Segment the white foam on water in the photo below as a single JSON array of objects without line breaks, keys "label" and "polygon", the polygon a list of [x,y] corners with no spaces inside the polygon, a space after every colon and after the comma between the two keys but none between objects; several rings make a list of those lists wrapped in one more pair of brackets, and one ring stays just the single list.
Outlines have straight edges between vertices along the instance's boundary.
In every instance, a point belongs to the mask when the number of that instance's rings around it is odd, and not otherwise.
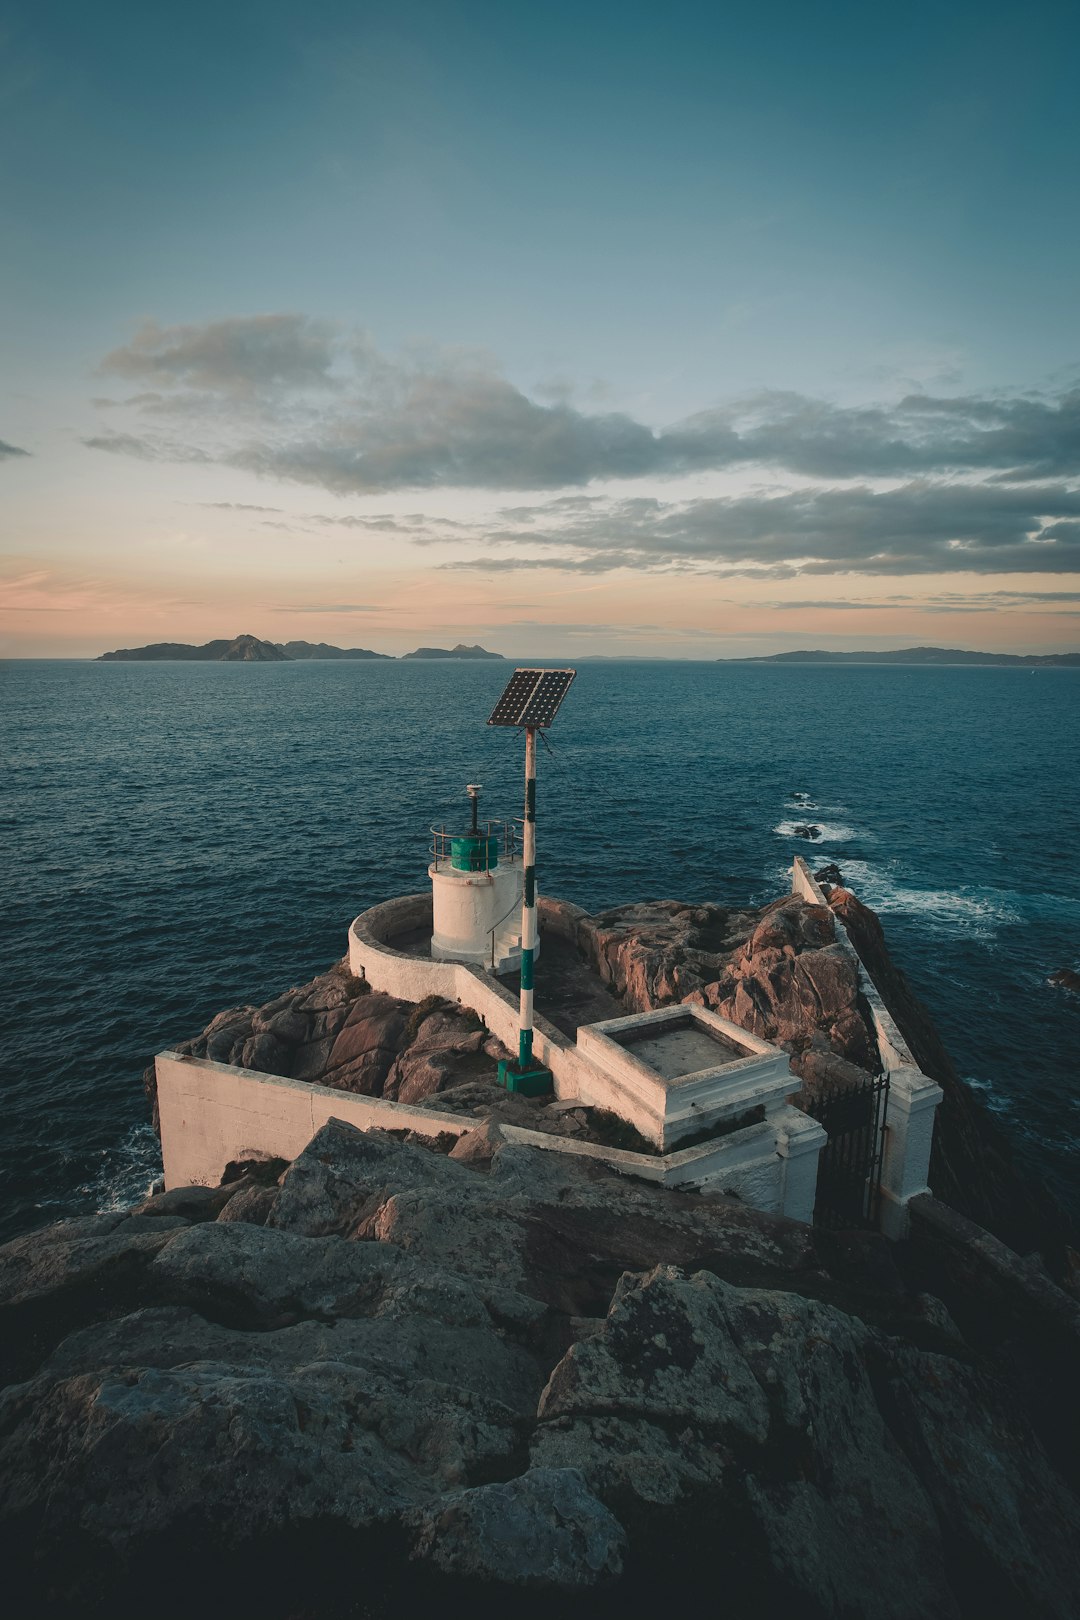
[{"label": "white foam on water", "polygon": [[979,1094],[986,1107],[995,1113],[1006,1114],[1011,1112],[1013,1105],[1011,1100],[998,1091],[990,1081],[984,1078],[970,1075],[963,1077],[963,1082],[966,1087]]},{"label": "white foam on water", "polygon": [[882,915],[903,914],[913,918],[938,932],[984,938],[992,936],[999,928],[1020,923],[1024,919],[1017,903],[1020,897],[1008,891],[976,886],[961,886],[955,889],[917,889],[891,877],[888,873],[859,860],[843,860],[841,867],[845,881],[865,904]]},{"label": "white foam on water", "polygon": [[97,1213],[111,1213],[125,1210],[147,1197],[153,1185],[162,1175],[161,1145],[150,1123],[141,1123],[132,1127],[118,1144],[104,1155],[100,1171],[78,1190],[90,1200]]},{"label": "white foam on water", "polygon": [[[817,845],[832,842],[850,842],[858,838],[865,837],[849,826],[837,823],[823,822],[809,816],[802,820],[795,819],[785,820],[772,828],[773,833],[779,837],[797,839],[799,843]],[[818,829],[818,836],[809,839],[796,833],[796,829],[801,826],[810,826]]]}]

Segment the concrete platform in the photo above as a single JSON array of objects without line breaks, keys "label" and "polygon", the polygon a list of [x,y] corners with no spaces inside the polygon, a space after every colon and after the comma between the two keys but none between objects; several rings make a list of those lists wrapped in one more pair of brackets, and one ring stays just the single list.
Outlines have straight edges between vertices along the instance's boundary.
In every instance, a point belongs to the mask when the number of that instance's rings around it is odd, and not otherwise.
[{"label": "concrete platform", "polygon": [[707,1009],[691,1003],[584,1025],[577,1030],[577,1051],[605,1076],[604,1095],[588,1099],[621,1114],[665,1153],[680,1141],[762,1108],[768,1112],[781,1106],[798,1085],[791,1075],[787,1053]]}]

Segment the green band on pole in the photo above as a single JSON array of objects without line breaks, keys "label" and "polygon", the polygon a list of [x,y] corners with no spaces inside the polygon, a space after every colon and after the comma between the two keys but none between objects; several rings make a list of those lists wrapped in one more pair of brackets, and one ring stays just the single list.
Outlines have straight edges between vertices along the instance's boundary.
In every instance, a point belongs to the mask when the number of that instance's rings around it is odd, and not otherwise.
[{"label": "green band on pole", "polygon": [[524,901],[526,906],[531,907],[535,906],[535,868],[531,867],[524,872]]},{"label": "green band on pole", "polygon": [[532,1061],[532,1045],[533,1033],[531,1029],[522,1029],[519,1033],[519,1046],[518,1063],[519,1069],[524,1070],[530,1068]]},{"label": "green band on pole", "polygon": [[534,985],[534,963],[533,950],[529,948],[524,948],[521,955],[520,972],[520,987],[524,990],[532,989]]}]

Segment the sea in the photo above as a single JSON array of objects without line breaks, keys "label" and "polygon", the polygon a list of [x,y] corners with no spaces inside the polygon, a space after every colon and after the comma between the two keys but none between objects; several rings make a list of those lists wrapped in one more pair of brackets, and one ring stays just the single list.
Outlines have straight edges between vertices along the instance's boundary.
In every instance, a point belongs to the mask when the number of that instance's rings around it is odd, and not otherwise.
[{"label": "sea", "polygon": [[[350,919],[376,901],[425,888],[431,826],[465,826],[467,782],[481,782],[484,817],[521,815],[523,747],[518,734],[485,725],[511,663],[404,661],[257,664],[12,661],[0,664],[0,840],[3,880],[0,932],[2,1105],[0,1238],[64,1217],[125,1207],[145,1194],[161,1170],[140,1076],[157,1051],[196,1033],[222,1008],[261,1001],[324,970],[344,953]],[[829,666],[585,660],[539,757],[538,874],[541,890],[593,909],[650,897],[755,907],[787,891],[793,855],[839,866],[850,887],[882,917],[891,951],[930,1008],[963,1076],[1011,1136],[1017,1156],[1080,1216],[1080,998],[1047,982],[1053,971],[1080,963],[1080,671],[1054,668]]]}]

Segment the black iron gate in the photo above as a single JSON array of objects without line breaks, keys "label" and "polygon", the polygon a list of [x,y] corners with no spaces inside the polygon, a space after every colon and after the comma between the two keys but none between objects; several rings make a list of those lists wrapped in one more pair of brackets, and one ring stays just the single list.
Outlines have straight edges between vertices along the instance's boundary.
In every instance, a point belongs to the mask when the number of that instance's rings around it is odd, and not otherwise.
[{"label": "black iron gate", "polygon": [[830,1228],[876,1228],[878,1220],[888,1082],[888,1077],[868,1078],[865,1083],[822,1088],[800,1102],[804,1110],[821,1123],[829,1138],[819,1157],[814,1224]]}]

